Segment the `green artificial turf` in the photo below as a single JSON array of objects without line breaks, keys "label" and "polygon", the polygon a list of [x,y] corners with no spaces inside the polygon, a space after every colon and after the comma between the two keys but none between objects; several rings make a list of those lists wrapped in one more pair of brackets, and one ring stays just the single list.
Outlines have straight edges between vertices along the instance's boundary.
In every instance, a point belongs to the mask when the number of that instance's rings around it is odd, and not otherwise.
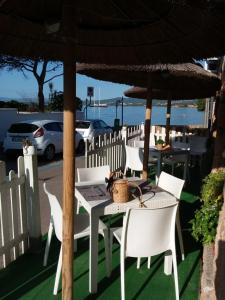
[{"label": "green artificial turf", "polygon": [[[7,268],[0,271],[0,299],[21,299],[25,300],[38,299],[62,299],[61,283],[57,297],[52,294],[60,244],[55,237],[53,238],[47,267],[42,266],[45,243],[46,236],[43,240],[43,245],[41,253],[37,254],[25,254],[16,261],[10,264]],[[185,252],[185,260],[181,262],[179,247],[177,247],[178,272],[180,296],[180,300],[197,300],[199,293],[200,275],[201,247],[195,243],[191,235],[191,227],[189,222],[198,206],[199,180],[197,183],[198,175],[193,169],[191,174],[192,182],[185,188],[181,198],[180,208]],[[99,238],[98,291],[97,295],[90,295],[88,289],[88,268],[89,242],[88,238],[78,240],[78,251],[75,255],[74,264],[74,298],[79,300],[88,299],[116,300],[120,299],[120,276],[119,245],[114,240],[113,249],[112,273],[110,278],[106,278],[104,247],[103,239]],[[173,275],[166,276],[163,271],[163,254],[152,258],[151,265],[151,270],[147,269],[147,262],[143,258],[140,270],[136,270],[136,259],[127,258],[126,262],[126,299],[149,299],[153,300],[155,299],[164,300],[175,299],[174,282]],[[111,218],[111,226],[121,224],[121,216],[116,215]]]}]

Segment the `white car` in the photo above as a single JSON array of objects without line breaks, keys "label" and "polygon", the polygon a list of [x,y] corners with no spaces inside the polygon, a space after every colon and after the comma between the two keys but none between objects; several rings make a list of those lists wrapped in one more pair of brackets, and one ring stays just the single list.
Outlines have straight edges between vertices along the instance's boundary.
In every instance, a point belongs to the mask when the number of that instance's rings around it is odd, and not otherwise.
[{"label": "white car", "polygon": [[[46,160],[52,160],[56,153],[61,153],[63,150],[63,123],[59,121],[51,120],[28,120],[26,121],[18,122],[11,125],[6,134],[3,144],[3,150],[6,154],[16,150],[22,150],[22,145],[25,140],[28,140],[31,144],[35,146],[37,150],[37,154],[44,156]],[[84,142],[82,136],[78,133],[76,133],[76,148],[80,151],[84,151]]]},{"label": "white car", "polygon": [[80,133],[85,141],[87,140],[91,142],[92,138],[104,134],[108,134],[113,133],[113,131],[111,127],[106,124],[103,120],[97,119],[90,120],[92,119],[88,120],[77,120],[76,123],[76,131]]}]

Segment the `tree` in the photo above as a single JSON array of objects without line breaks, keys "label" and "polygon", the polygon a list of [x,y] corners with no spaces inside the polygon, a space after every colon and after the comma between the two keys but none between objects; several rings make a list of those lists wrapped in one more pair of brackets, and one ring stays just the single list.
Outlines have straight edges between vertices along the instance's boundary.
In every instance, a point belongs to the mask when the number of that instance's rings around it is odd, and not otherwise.
[{"label": "tree", "polygon": [[[48,109],[54,111],[63,111],[63,93],[64,92],[60,91],[53,90],[53,84],[51,83],[49,83],[50,92],[49,96],[49,100]],[[76,100],[75,104],[76,110],[82,110],[82,102],[80,98],[76,97],[75,102]]]},{"label": "tree", "polygon": [[46,60],[38,59],[34,60],[14,57],[10,56],[0,55],[0,68],[4,68],[8,70],[8,71],[17,70],[18,72],[22,72],[25,77],[27,77],[27,72],[32,73],[36,80],[38,85],[38,101],[39,111],[43,112],[45,107],[45,100],[43,91],[44,85],[45,84],[49,82],[53,79],[62,75],[64,73],[61,73],[53,75],[53,73],[62,68],[62,63],[56,62],[51,62]]},{"label": "tree", "polygon": [[197,102],[197,110],[200,111],[204,111],[205,109],[205,99],[198,99]]},{"label": "tree", "polygon": [[222,60],[221,71],[221,79],[222,83],[221,88],[220,95],[217,99],[216,108],[216,119],[214,123],[214,134],[215,138],[214,147],[213,168],[214,173],[216,170],[221,169],[225,170],[225,120],[224,116],[225,112],[225,55]]}]

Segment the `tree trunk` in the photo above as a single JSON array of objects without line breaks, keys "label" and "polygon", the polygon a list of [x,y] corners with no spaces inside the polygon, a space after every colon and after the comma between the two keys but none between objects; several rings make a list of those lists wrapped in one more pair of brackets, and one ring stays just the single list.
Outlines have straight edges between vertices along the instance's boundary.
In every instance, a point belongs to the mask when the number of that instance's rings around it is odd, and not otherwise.
[{"label": "tree trunk", "polygon": [[41,82],[38,82],[38,104],[39,110],[40,112],[44,112],[45,108],[45,102],[43,90],[43,85],[45,85]]},{"label": "tree trunk", "polygon": [[214,171],[218,169],[225,168],[225,120],[224,116],[225,112],[225,58],[223,58],[222,70],[222,74],[221,78],[222,82],[220,95],[221,96],[216,99],[220,101],[217,103],[216,122],[216,129],[215,140],[214,153],[212,169]]},{"label": "tree trunk", "polygon": [[150,134],[151,128],[151,122],[152,104],[152,89],[149,82],[147,92],[146,111],[145,116],[145,120],[144,135],[145,133],[144,142],[144,150],[143,165],[143,169],[142,178],[146,180],[147,180],[148,176],[148,167],[149,149]]}]

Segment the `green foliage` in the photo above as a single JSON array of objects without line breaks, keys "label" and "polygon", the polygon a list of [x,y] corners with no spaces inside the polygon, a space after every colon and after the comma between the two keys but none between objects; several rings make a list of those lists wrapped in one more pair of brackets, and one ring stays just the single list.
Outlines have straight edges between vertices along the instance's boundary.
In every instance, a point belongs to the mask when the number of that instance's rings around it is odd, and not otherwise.
[{"label": "green foliage", "polygon": [[205,109],[205,99],[198,99],[197,102],[197,110],[200,111],[204,111]]},{"label": "green foliage", "polygon": [[61,92],[53,91],[50,95],[50,100],[48,105],[48,109],[52,111],[63,111],[63,92]]},{"label": "green foliage", "polygon": [[[51,91],[49,98],[49,100],[48,109],[52,111],[63,111],[63,103],[64,99],[63,92],[59,91]],[[75,106],[77,110],[81,110],[82,108],[82,102],[80,98],[76,97],[75,102]]]},{"label": "green foliage", "polygon": [[11,100],[9,101],[0,101],[0,108],[16,108],[20,111],[27,111],[29,109],[29,105],[26,103],[20,102],[15,100]]},{"label": "green foliage", "polygon": [[160,139],[156,140],[155,144],[157,145],[158,144],[164,145],[162,144],[166,143],[163,141],[165,140]]},{"label": "green foliage", "polygon": [[208,244],[213,243],[215,239],[218,221],[219,215],[223,202],[223,189],[225,178],[225,171],[218,171],[214,173],[210,173],[203,181],[203,184],[201,192],[201,198],[202,204],[200,208],[195,213],[195,217],[190,222],[192,225],[192,234],[195,240],[199,241],[203,244]]}]

